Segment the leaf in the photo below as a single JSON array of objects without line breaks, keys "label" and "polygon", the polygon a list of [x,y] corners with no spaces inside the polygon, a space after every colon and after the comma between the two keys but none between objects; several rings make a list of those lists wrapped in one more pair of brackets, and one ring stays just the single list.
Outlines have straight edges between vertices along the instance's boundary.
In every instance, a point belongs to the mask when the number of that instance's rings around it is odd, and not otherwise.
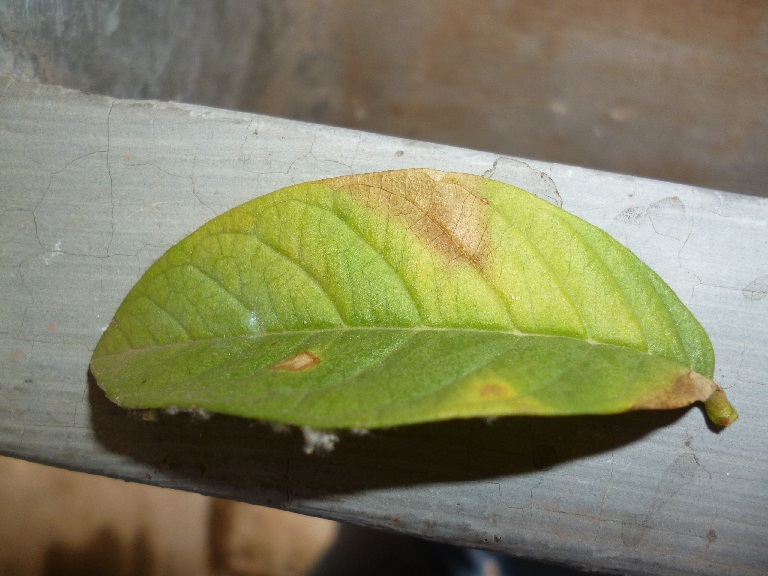
[{"label": "leaf", "polygon": [[602,230],[513,186],[470,175],[411,169],[327,179],[288,187],[246,203],[210,221],[164,254],[130,291],[94,352],[91,368],[98,383],[115,403],[132,408],[190,408],[319,428],[375,428],[454,418],[517,415],[609,414],[637,409],[673,408],[704,400],[711,420],[726,426],[738,416],[713,380],[714,352],[705,331],[670,289],[654,272]]}]

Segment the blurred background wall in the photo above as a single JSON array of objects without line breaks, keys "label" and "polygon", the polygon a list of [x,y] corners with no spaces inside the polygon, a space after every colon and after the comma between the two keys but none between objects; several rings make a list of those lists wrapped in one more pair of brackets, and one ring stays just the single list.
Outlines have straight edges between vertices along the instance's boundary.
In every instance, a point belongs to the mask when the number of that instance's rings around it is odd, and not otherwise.
[{"label": "blurred background wall", "polygon": [[47,467],[0,456],[0,575],[10,576],[299,576],[307,573],[333,542],[338,531],[336,523],[277,510],[206,497],[196,494],[153,487]]},{"label": "blurred background wall", "polygon": [[768,193],[768,2],[761,0],[578,0],[565,3],[552,0],[441,0],[366,2],[347,0],[27,0],[0,5],[0,68],[13,68],[46,82],[119,97],[168,99],[264,113],[632,174],[754,194]]}]

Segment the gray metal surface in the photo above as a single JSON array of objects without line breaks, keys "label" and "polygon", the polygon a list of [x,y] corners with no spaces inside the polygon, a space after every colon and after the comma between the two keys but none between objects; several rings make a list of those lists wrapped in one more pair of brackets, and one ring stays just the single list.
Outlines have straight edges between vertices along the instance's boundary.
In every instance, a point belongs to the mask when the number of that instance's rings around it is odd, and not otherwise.
[{"label": "gray metal surface", "polygon": [[[0,77],[0,454],[141,482],[215,495],[558,562],[638,574],[764,574],[768,569],[768,424],[768,200],[327,127],[187,105],[115,100]],[[197,419],[184,415],[148,421],[113,406],[87,377],[90,353],[124,295],[154,259],[209,218],[250,198],[293,183],[342,174],[418,166],[482,174],[527,188],[608,231],[638,254],[672,286],[709,331],[718,356],[716,376],[741,414],[741,420],[720,434],[710,430],[700,409],[598,418],[523,418],[424,425],[343,438],[337,448],[326,456],[305,456],[300,435],[232,418]]]}]

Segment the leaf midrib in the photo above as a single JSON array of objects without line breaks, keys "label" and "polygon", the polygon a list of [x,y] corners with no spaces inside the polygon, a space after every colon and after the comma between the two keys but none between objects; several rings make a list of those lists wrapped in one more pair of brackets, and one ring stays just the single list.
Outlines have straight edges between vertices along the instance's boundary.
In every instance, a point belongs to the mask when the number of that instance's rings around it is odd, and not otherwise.
[{"label": "leaf midrib", "polygon": [[108,354],[100,355],[98,359],[113,357],[133,353],[187,346],[191,344],[220,342],[229,340],[258,339],[280,336],[305,335],[309,336],[337,332],[367,332],[382,331],[419,333],[434,332],[445,332],[474,334],[505,335],[516,337],[527,337],[558,338],[579,341],[591,346],[608,346],[630,350],[656,357],[665,358],[679,362],[678,360],[629,346],[557,334],[529,333],[512,330],[481,328],[436,327],[425,326],[338,326],[338,327],[292,330],[268,331],[251,334],[241,334],[210,338],[192,339],[181,342],[175,342],[140,348],[131,348]]}]

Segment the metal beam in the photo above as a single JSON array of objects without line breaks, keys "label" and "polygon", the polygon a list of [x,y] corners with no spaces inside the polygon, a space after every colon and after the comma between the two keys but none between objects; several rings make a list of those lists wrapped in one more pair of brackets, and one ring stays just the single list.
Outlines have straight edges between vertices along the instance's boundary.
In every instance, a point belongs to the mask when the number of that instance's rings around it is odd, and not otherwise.
[{"label": "metal beam", "polygon": [[[539,559],[632,574],[756,574],[768,571],[768,419],[768,199],[734,194],[262,116],[172,103],[114,100],[0,76],[0,454],[118,478],[245,501]],[[122,298],[143,272],[165,250],[213,216],[244,201],[289,184],[331,176],[407,167],[427,167],[487,175],[526,188],[611,233],[656,270],[676,291],[710,332],[718,358],[716,377],[742,415],[740,421],[720,434],[711,431],[699,409],[597,418],[508,418],[494,422],[466,421],[408,427],[360,437],[349,435],[326,457],[304,455],[299,432],[280,433],[267,426],[222,416],[202,422],[183,415],[147,422],[112,405],[87,377],[91,352]]]}]

